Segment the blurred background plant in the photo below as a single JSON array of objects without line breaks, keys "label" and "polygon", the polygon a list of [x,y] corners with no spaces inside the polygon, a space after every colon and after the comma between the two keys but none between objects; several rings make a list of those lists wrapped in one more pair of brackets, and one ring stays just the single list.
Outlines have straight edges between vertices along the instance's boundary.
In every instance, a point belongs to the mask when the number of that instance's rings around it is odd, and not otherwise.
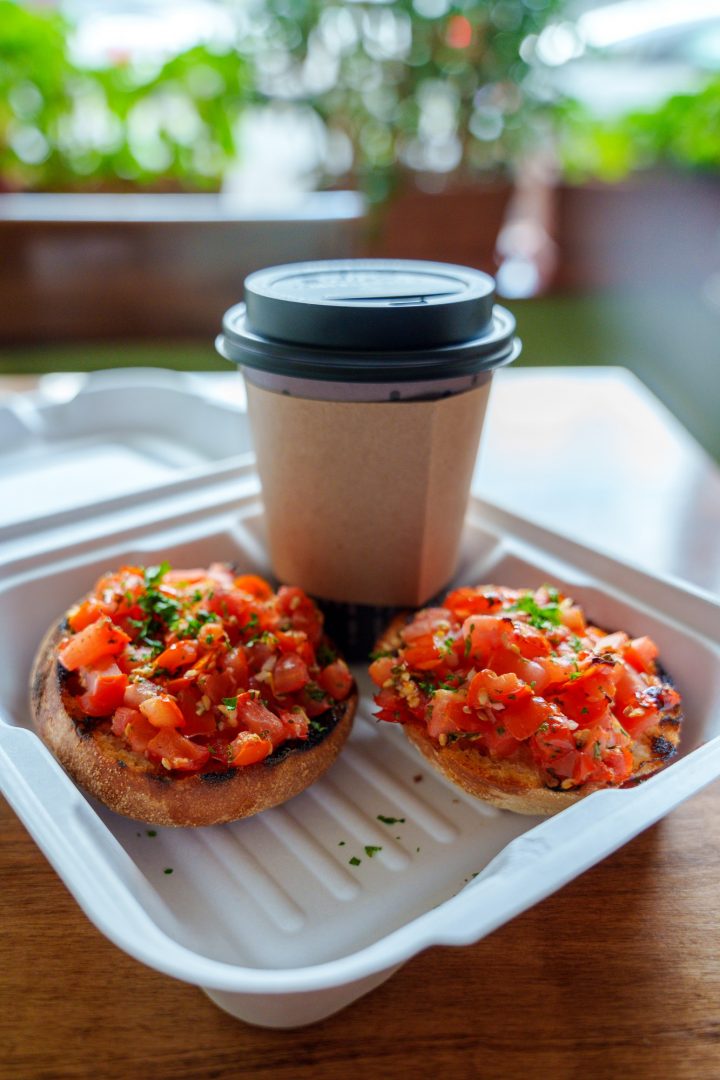
[{"label": "blurred background plant", "polygon": [[427,190],[438,190],[446,177],[469,179],[512,176],[537,147],[557,146],[560,169],[572,182],[592,178],[613,181],[650,166],[673,166],[716,170],[720,164],[720,5],[708,0],[650,4],[642,0],[590,5],[582,0],[234,0],[111,0],[99,7],[90,0],[65,0],[56,7],[0,0],[0,182],[6,189],[213,190],[224,184],[295,185],[305,189],[350,184],[364,190],[371,202],[383,200],[403,175],[412,174]]},{"label": "blurred background plant", "polygon": [[610,182],[618,181],[637,171],[666,168],[712,173],[720,171],[720,77],[714,77],[696,91],[672,95],[654,108],[632,110],[613,119],[599,118],[588,107],[576,102],[568,102],[558,106],[558,152],[564,174],[575,183],[595,178]]},{"label": "blurred background plant", "polygon": [[73,22],[53,10],[26,7],[9,0],[0,0],[0,181],[6,190],[184,190],[218,189],[226,171],[238,154],[238,120],[250,96],[252,81],[249,63],[230,43],[199,43],[166,59],[116,49],[88,63],[72,55]]},{"label": "blurred background plant", "polygon": [[245,44],[256,62],[258,91],[267,102],[296,108],[322,121],[323,150],[318,157],[315,180],[321,184],[346,182],[350,173],[372,202],[384,200],[404,171],[430,177],[510,175],[518,159],[547,135],[551,112],[547,96],[533,92],[530,62],[533,41],[562,6],[562,0],[399,0],[393,3],[362,2],[328,3],[324,0],[256,0],[254,19],[248,20]]},{"label": "blurred background plant", "polygon": [[561,5],[561,0],[402,0],[389,4],[362,2],[329,4],[323,0],[250,0],[246,3],[215,5],[215,36],[168,56],[174,37],[154,41],[140,31],[134,43],[111,39],[97,25],[113,16],[112,4],[102,14],[79,2],[65,4],[64,13],[0,0],[0,171],[6,187],[32,189],[217,188],[240,158],[242,121],[249,105],[254,105],[256,140],[265,142],[270,127],[281,133],[275,148],[283,165],[283,142],[305,140],[305,150],[297,155],[298,183],[309,188],[353,181],[374,201],[385,198],[402,169],[429,174],[509,174],[521,153],[547,135],[548,100],[532,92],[529,61],[532,42]]},{"label": "blurred background plant", "polygon": [[[570,181],[622,179],[636,170],[663,165],[717,170],[720,165],[720,55],[720,34],[707,29],[712,0],[691,0],[673,7],[686,13],[651,28],[666,0],[652,6],[639,0],[597,6],[580,0],[329,0],[187,0],[111,0],[100,7],[91,0],[65,0],[57,8],[0,0],[0,184],[8,190],[181,190],[317,188],[345,185],[361,187],[371,202],[382,202],[403,177],[412,176],[421,188],[437,192],[449,178],[461,182],[512,177],[538,147],[557,146],[559,167]],[[638,92],[638,69],[655,82],[649,101],[646,85]]]}]

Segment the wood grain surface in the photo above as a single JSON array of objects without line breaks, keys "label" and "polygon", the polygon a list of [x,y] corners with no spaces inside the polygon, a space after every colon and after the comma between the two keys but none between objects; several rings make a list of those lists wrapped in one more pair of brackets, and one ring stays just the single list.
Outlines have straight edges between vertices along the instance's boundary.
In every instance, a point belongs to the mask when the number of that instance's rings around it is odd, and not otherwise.
[{"label": "wood grain surface", "polygon": [[276,1031],[253,1028],[221,1012],[199,990],[145,968],[110,944],[87,920],[5,802],[0,808],[0,1076],[5,1080],[51,1080],[68,1077],[126,1078],[251,1077],[260,1080],[323,1080],[416,1077],[465,1078],[634,1078],[712,1080],[720,1075],[720,940],[716,915],[720,890],[720,783],[716,782],[627,846],[541,904],[471,947],[432,949],[415,958],[383,986],[339,1014],[302,1030]]}]

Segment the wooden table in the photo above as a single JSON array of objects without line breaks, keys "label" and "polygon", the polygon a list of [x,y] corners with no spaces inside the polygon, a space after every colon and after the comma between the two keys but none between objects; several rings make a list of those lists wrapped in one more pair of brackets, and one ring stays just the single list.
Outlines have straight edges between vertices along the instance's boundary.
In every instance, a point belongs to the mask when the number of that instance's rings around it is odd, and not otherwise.
[{"label": "wooden table", "polygon": [[[471,947],[430,950],[412,960],[390,981],[343,1012],[304,1030],[274,1031],[251,1028],[221,1012],[197,990],[145,968],[112,946],[86,919],[5,803],[0,810],[0,1072],[1,1078],[152,1077],[355,1078],[433,1077],[534,1078],[675,1077],[695,1080],[720,1076],[720,949],[715,912],[720,891],[720,784],[715,783],[627,846],[541,904]],[[483,494],[652,569],[674,573],[719,592],[720,474],[689,437],[641,386],[623,372],[608,370],[500,373],[477,480]]]}]

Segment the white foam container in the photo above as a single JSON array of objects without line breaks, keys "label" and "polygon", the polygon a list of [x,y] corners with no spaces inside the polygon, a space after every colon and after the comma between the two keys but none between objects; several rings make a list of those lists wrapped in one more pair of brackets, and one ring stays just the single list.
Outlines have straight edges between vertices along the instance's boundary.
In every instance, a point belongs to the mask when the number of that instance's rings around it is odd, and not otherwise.
[{"label": "white foam container", "polygon": [[[474,801],[428,770],[397,728],[372,721],[369,681],[358,666],[361,706],[349,744],[324,778],[291,802],[246,821],[205,829],[152,829],[114,814],[80,792],[31,730],[26,683],[35,649],[46,627],[107,569],[125,562],[168,560],[177,567],[230,559],[249,571],[268,573],[258,481],[252,467],[241,406],[206,399],[192,380],[120,373],[86,380],[69,393],[47,392],[0,409],[0,448],[24,485],[38,474],[44,423],[47,464],[76,484],[78,423],[94,451],[82,459],[104,497],[62,508],[51,499],[49,512],[14,514],[0,526],[0,653],[5,658],[0,698],[0,788],[92,922],[123,950],[155,969],[203,988],[221,1008],[251,1023],[272,1027],[302,1026],[336,1012],[389,977],[404,961],[430,945],[472,943],[582,873],[720,774],[720,605],[709,596],[670,580],[653,577],[476,499],[469,508],[458,582],[495,581],[517,587],[550,580],[570,591],[598,624],[653,636],[684,698],[686,716],[679,761],[635,789],[601,791],[548,821],[514,815]],[[107,444],[136,454],[141,482],[135,490],[110,492],[97,483]],[[153,477],[143,463],[157,461],[153,412],[172,384],[175,414],[184,417],[181,431],[165,431],[166,476]],[[124,431],[106,422],[141,386],[151,400]],[[28,431],[24,462],[7,450],[17,413]],[[204,442],[187,434],[199,426],[216,434]],[[234,434],[224,442],[219,433],[230,416]],[[196,454],[192,461],[170,450],[174,446]]]}]

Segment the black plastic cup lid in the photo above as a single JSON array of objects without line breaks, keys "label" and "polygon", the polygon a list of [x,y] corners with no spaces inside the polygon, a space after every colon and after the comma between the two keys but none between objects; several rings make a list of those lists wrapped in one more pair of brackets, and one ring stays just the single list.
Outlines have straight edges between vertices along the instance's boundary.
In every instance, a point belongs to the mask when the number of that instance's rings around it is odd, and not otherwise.
[{"label": "black plastic cup lid", "polygon": [[228,360],[283,376],[349,382],[381,382],[449,378],[490,369],[512,361],[519,351],[513,315],[494,303],[494,281],[489,275],[467,267],[423,261],[368,259],[287,264],[252,273],[245,280],[245,301],[227,310],[216,347]]}]

